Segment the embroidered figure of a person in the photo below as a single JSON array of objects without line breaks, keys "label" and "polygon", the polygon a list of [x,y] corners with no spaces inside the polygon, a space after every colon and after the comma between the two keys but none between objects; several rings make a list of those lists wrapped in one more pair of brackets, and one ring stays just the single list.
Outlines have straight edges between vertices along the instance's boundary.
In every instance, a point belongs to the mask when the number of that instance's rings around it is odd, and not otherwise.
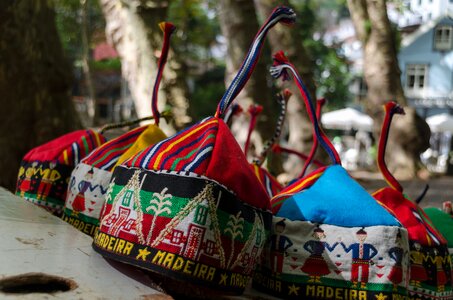
[{"label": "embroidered figure of a person", "polygon": [[367,232],[362,228],[356,232],[356,236],[359,243],[352,244],[347,248],[343,242],[340,242],[343,248],[346,253],[352,251],[351,278],[352,283],[353,281],[353,287],[357,287],[357,283],[360,282],[361,284],[361,288],[366,288],[366,283],[368,282],[369,272],[369,267],[372,263],[372,258],[378,253],[375,247],[371,244],[365,243],[367,236]]},{"label": "embroidered figure of a person", "polygon": [[402,263],[404,255],[404,249],[400,247],[401,243],[401,234],[402,233],[398,232],[397,237],[397,246],[389,249],[388,253],[391,259],[395,260],[395,264],[392,268],[388,276],[388,278],[393,284],[393,291],[397,291],[398,284],[402,283],[403,277],[403,268]]},{"label": "embroidered figure of a person", "polygon": [[283,263],[284,255],[286,254],[286,250],[293,245],[292,241],[282,233],[286,230],[285,229],[286,225],[283,219],[275,224],[275,233],[271,237],[271,258],[270,256],[271,268],[278,273],[281,273],[283,268]]},{"label": "embroidered figure of a person", "polygon": [[33,177],[35,173],[35,170],[38,164],[37,162],[33,162],[31,167],[29,167],[24,171],[25,175],[25,177],[22,182],[20,186],[20,191],[21,189],[20,196],[24,198],[25,192],[30,192],[31,188],[32,190],[33,180],[32,176]]},{"label": "embroidered figure of a person", "polygon": [[316,283],[321,283],[320,277],[330,273],[329,267],[322,255],[326,249],[330,252],[332,252],[338,244],[336,241],[331,247],[326,241],[322,241],[326,236],[323,229],[318,227],[314,229],[312,236],[316,239],[307,241],[304,245],[304,249],[310,253],[310,255],[305,262],[301,269],[305,273],[309,274],[310,278],[307,282]]},{"label": "embroidered figure of a person", "polygon": [[38,190],[37,195],[38,193],[38,199],[45,200],[49,194],[55,181],[59,179],[61,177],[60,173],[56,170],[54,170],[54,169],[56,165],[55,163],[49,163],[49,168],[42,171],[43,175],[39,184]]},{"label": "embroidered figure of a person", "polygon": [[445,290],[445,284],[448,282],[447,277],[445,272],[443,268],[443,265],[448,261],[446,260],[450,257],[448,255],[443,257],[437,254],[439,254],[438,249],[434,249],[434,254],[435,254],[434,258],[430,255],[429,258],[436,267],[437,284],[438,284],[437,288],[439,292],[441,292]]},{"label": "embroidered figure of a person", "polygon": [[424,265],[423,264],[428,258],[421,250],[421,245],[415,241],[413,245],[415,249],[410,251],[410,263],[411,261],[410,270],[410,281],[412,286],[421,287],[420,283],[427,280],[428,276]]},{"label": "embroidered figure of a person", "polygon": [[92,182],[94,172],[91,168],[85,175],[83,180],[79,183],[78,188],[78,192],[74,199],[73,203],[72,204],[73,210],[76,214],[85,210],[85,193],[91,186],[91,180]]}]

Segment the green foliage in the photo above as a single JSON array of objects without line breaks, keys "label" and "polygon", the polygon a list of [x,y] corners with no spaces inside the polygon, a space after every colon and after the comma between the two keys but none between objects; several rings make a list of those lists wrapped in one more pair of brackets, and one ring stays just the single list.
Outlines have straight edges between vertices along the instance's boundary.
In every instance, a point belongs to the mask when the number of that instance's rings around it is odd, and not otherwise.
[{"label": "green foliage", "polygon": [[195,78],[195,88],[190,100],[190,106],[189,111],[194,120],[201,120],[201,119],[214,114],[218,103],[225,91],[224,79],[225,71],[225,66],[220,65],[212,69]]},{"label": "green foliage", "polygon": [[116,58],[112,59],[107,59],[99,61],[93,61],[90,63],[90,67],[94,70],[116,70],[120,71],[121,69],[121,62],[119,58]]},{"label": "green foliage", "polygon": [[[76,63],[81,59],[82,51],[82,9],[81,0],[55,0],[54,4],[56,15],[56,20],[57,28],[66,56],[72,61]],[[96,35],[102,35],[105,28],[105,23],[99,3],[97,0],[85,0],[87,3],[88,24],[87,24],[90,47],[94,46],[96,42]]]},{"label": "green foliage", "polygon": [[314,40],[313,35],[322,36],[326,28],[326,19],[332,11],[340,11],[339,18],[344,16],[341,14],[346,14],[347,8],[343,0],[323,0],[321,1],[312,1],[294,2],[299,16],[303,16],[298,19],[297,28],[300,38],[309,54],[314,60],[314,79],[317,86],[317,97],[325,97],[328,101],[327,106],[329,110],[345,107],[347,103],[351,101],[351,96],[348,86],[352,78],[348,70],[348,65],[345,59],[338,54],[340,49],[327,47],[320,38]]},{"label": "green foliage", "polygon": [[321,44],[317,46],[323,49],[317,53],[322,53],[316,60],[316,64],[320,68],[315,68],[314,73],[315,80],[317,84],[317,94],[321,97],[325,97],[328,101],[326,105],[330,111],[331,110],[345,107],[347,103],[352,99],[349,90],[348,85],[352,78],[348,71],[347,63],[340,57],[336,53],[335,49],[328,48]]},{"label": "green foliage", "polygon": [[201,63],[207,60],[211,60],[211,47],[216,43],[216,39],[220,32],[219,23],[213,14],[210,14],[208,7],[202,5],[203,2],[192,0],[175,0],[170,3],[168,18],[178,27],[177,37],[172,42],[173,46],[179,54],[183,55],[187,59],[192,59]]},{"label": "green foliage", "polygon": [[177,27],[177,37],[172,40],[172,46],[175,51],[185,62],[188,67],[188,72],[183,75],[192,82],[194,87],[190,96],[189,113],[193,120],[198,120],[211,115],[215,112],[217,104],[225,90],[224,81],[225,69],[224,62],[216,60],[212,54],[212,47],[217,44],[217,39],[220,34],[220,26],[213,9],[212,4],[207,1],[183,0],[176,0],[171,2],[169,9],[169,18]]}]

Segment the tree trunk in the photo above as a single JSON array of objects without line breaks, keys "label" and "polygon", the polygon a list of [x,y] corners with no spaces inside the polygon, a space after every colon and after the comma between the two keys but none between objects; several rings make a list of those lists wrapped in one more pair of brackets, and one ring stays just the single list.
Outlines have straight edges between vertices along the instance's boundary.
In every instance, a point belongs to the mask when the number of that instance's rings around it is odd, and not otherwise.
[{"label": "tree trunk", "polygon": [[[283,50],[291,61],[296,67],[309,91],[312,100],[315,101],[316,97],[316,90],[312,71],[314,67],[313,63],[306,50],[300,37],[300,31],[307,30],[300,25],[301,23],[296,21],[294,28],[286,28],[282,26],[276,26],[269,33],[269,40],[271,45],[272,53]],[[289,87],[293,94],[288,102],[287,117],[286,117],[289,129],[289,136],[288,141],[290,149],[291,148],[307,154],[310,150],[313,142],[312,130],[312,126],[305,108],[303,100],[300,95],[297,87],[293,81]],[[255,6],[263,19],[270,14],[274,8],[280,5],[291,7],[288,0],[279,1],[275,0],[255,0]],[[304,162],[297,157],[291,155],[285,164],[287,171],[292,178],[300,174]],[[298,15],[298,19],[304,17]]]},{"label": "tree trunk", "polygon": [[88,0],[80,0],[81,8],[81,30],[82,52],[82,68],[89,99],[88,104],[88,115],[90,119],[90,126],[99,126],[99,110],[97,106],[96,95],[93,83],[93,78],[89,62],[90,60],[89,46],[88,29]]},{"label": "tree trunk", "polygon": [[[246,55],[256,33],[259,29],[257,17],[253,1],[245,0],[221,0],[220,4],[219,17],[222,33],[227,40],[226,75],[226,84],[229,85],[240,67]],[[240,93],[236,99],[246,110],[251,103],[260,103],[264,108],[256,127],[263,139],[270,138],[274,132],[276,121],[276,114],[273,112],[278,111],[278,106],[273,97],[271,88],[268,83],[269,73],[265,62],[270,63],[270,52],[263,49],[262,56],[257,63],[255,70],[242,93]],[[248,120],[238,117],[232,129],[239,142],[243,145],[247,137]],[[252,134],[252,142],[259,154],[262,143],[262,139],[256,134]],[[276,25],[272,30],[281,25]]]},{"label": "tree trunk", "polygon": [[56,29],[54,12],[49,5],[49,1],[41,0],[17,0],[15,1],[2,1],[0,5],[0,86],[1,112],[0,141],[0,167],[2,171],[0,178],[0,185],[12,190],[14,189],[20,162],[25,153],[32,148],[70,131],[80,127],[80,123],[69,94],[71,86],[71,70],[70,66],[63,56],[63,52]]},{"label": "tree trunk", "polygon": [[393,100],[405,107],[406,117],[395,119],[389,139],[387,152],[393,154],[386,156],[388,166],[399,179],[414,177],[420,165],[419,154],[429,147],[429,137],[430,133],[428,125],[417,115],[414,109],[407,107],[407,102],[405,98],[400,79],[401,72],[398,65],[395,39],[387,15],[385,0],[348,0],[348,5],[357,35],[362,44],[364,55],[364,77],[368,87],[366,110],[375,121],[374,135],[378,138],[383,118],[383,111],[382,106],[385,102]]},{"label": "tree trunk", "polygon": [[[131,1],[111,0],[101,0],[102,9],[106,19],[106,34],[109,40],[114,46],[119,54],[121,60],[123,77],[127,80],[135,105],[138,117],[151,116],[151,98],[154,81],[157,74],[157,61],[162,44],[162,33],[157,24],[167,19],[168,1],[155,1],[135,0]],[[187,86],[177,75],[175,71],[168,70],[168,66],[175,66],[175,63],[170,61],[174,58],[170,56],[169,63],[164,72],[163,83],[179,87],[178,91],[171,89],[172,103],[174,107],[175,123],[179,126],[187,120],[186,114],[187,106]],[[158,105],[160,112],[164,109],[168,99],[166,93],[160,88]],[[165,126],[165,122],[161,122],[161,127],[168,133],[175,132],[171,127]]]}]

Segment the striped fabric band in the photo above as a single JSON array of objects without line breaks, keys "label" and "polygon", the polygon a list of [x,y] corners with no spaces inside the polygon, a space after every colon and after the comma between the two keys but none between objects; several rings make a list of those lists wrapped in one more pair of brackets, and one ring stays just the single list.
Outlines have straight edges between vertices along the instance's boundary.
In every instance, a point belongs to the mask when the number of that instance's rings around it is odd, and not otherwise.
[{"label": "striped fabric band", "polygon": [[[412,209],[412,213],[414,217],[418,220],[418,222],[422,223],[426,232],[424,241],[420,241],[427,245],[431,246],[435,245],[446,244],[447,242],[440,232],[435,228],[435,227],[431,220],[421,208],[415,205],[413,205]],[[398,214],[391,207],[387,205],[383,202],[375,197],[375,200],[396,218]],[[373,197],[381,192],[386,188],[384,188],[377,191],[372,194]]]},{"label": "striped fabric band", "polygon": [[333,164],[341,164],[340,158],[337,152],[330,141],[320,127],[318,122],[314,108],[307,89],[300,76],[294,66],[291,64],[282,51],[278,51],[274,56],[274,64],[270,71],[271,75],[275,78],[283,77],[283,79],[288,78],[287,70],[291,71],[294,76],[295,82],[298,87],[303,99],[310,118],[313,124],[316,137],[323,147],[328,154],[331,159]]},{"label": "striped fabric band", "polygon": [[80,161],[80,160],[88,155],[95,149],[101,145],[105,142],[105,138],[100,134],[92,130],[86,130],[84,135],[78,140],[72,143],[71,146],[64,150],[62,152],[57,159],[58,163],[69,165],[77,165]]},{"label": "striped fabric band", "polygon": [[218,119],[211,117],[199,123],[177,135],[170,137],[147,149],[139,153],[125,162],[125,166],[154,170],[177,170],[188,171],[196,173],[200,170],[205,169],[207,165],[214,146],[218,125]]},{"label": "striped fabric band", "polygon": [[130,131],[106,143],[92,152],[89,156],[82,160],[84,163],[103,170],[111,171],[119,158],[136,140],[139,136],[148,126],[143,126],[138,128],[137,128]]},{"label": "striped fabric band", "polygon": [[388,139],[389,131],[392,120],[394,114],[404,114],[404,109],[394,102],[389,102],[384,105],[385,114],[378,146],[378,154],[377,158],[378,166],[386,181],[392,188],[398,191],[402,192],[403,188],[393,175],[389,171],[385,162],[385,152]]},{"label": "striped fabric band", "polygon": [[319,177],[321,177],[327,167],[322,167],[312,173],[304,178],[300,179],[283,190],[275,197],[271,199],[271,206],[274,212],[277,207],[281,206],[286,199],[291,196],[303,190],[308,188],[314,184]]},{"label": "striped fabric band", "polygon": [[[313,136],[313,144],[309,154],[307,160],[306,160],[301,173],[298,178],[303,178],[308,168],[312,162],[316,153],[318,145],[318,140],[314,134]],[[326,102],[327,101],[323,98],[316,100],[316,117],[319,122],[321,120],[321,116],[322,108]]]},{"label": "striped fabric band", "polygon": [[159,124],[160,116],[157,105],[158,101],[158,92],[164,68],[167,60],[169,49],[170,38],[172,34],[176,28],[172,23],[166,22],[161,22],[159,25],[161,29],[164,33],[163,44],[160,57],[158,61],[158,68],[155,83],[153,88],[152,99],[152,111],[155,123],[158,127]]},{"label": "striped fabric band", "polygon": [[291,24],[295,22],[296,15],[292,9],[285,7],[277,7],[272,13],[260,29],[255,38],[250,48],[246,57],[234,79],[222,98],[218,106],[216,114],[217,117],[223,118],[224,114],[235,98],[240,92],[247,82],[251,75],[254,69],[260,55],[262,49],[263,43],[268,31],[275,25],[280,22],[284,24]]},{"label": "striped fabric band", "polygon": [[259,155],[254,161],[257,165],[262,165],[262,164],[266,158],[268,153],[271,148],[277,141],[280,137],[285,120],[287,107],[287,103],[292,94],[287,88],[283,93],[277,95],[277,101],[280,106],[280,113],[278,117],[276,126],[274,134],[270,140],[266,141],[265,145],[264,145],[262,150]]},{"label": "striped fabric band", "polygon": [[233,116],[235,116],[239,114],[244,111],[243,110],[242,107],[237,103],[233,103],[227,111],[224,117],[224,121],[227,125],[231,121]]},{"label": "striped fabric band", "polygon": [[255,164],[251,164],[255,174],[259,181],[265,189],[267,193],[270,197],[272,197],[279,193],[282,188],[282,187],[278,181],[269,174],[266,170]]}]

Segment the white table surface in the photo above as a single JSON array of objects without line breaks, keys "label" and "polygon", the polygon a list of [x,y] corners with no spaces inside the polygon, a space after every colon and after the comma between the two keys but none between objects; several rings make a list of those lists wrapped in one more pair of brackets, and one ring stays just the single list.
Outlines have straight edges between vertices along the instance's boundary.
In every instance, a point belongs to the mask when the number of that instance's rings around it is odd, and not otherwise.
[{"label": "white table surface", "polygon": [[51,293],[15,294],[0,292],[0,299],[148,299],[173,299],[152,288],[151,280],[140,270],[126,265],[110,262],[94,251],[91,246],[92,238],[82,233],[63,221],[40,208],[12,194],[6,190],[0,187],[0,281],[9,277],[29,273],[44,273],[50,275],[62,277],[75,281],[78,287],[71,291]]}]

